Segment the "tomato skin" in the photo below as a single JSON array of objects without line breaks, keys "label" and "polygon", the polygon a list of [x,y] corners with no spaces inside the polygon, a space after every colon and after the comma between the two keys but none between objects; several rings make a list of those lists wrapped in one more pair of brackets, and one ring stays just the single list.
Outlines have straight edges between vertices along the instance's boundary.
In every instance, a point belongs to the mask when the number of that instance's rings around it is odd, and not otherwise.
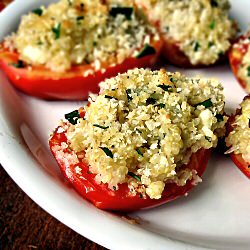
[{"label": "tomato skin", "polygon": [[[37,66],[21,68],[17,68],[12,65],[17,62],[20,56],[16,53],[5,50],[0,51],[0,65],[15,87],[27,94],[40,98],[45,99],[79,100],[87,99],[89,92],[93,92],[95,93],[99,92],[99,83],[107,78],[115,76],[119,73],[124,73],[129,69],[153,66],[157,62],[162,46],[162,40],[152,43],[152,45],[157,50],[155,54],[146,56],[141,58],[132,58],[132,57],[125,59],[123,63],[113,66],[103,65],[106,70],[105,72],[94,70],[94,67],[90,65],[73,66],[69,71],[63,73],[53,72],[41,66]],[[93,70],[95,74],[90,74],[84,77],[84,73],[89,70]]]},{"label": "tomato skin", "polygon": [[[250,164],[245,161],[242,156],[242,154],[230,153],[230,156],[235,165],[249,178],[250,178],[250,167],[249,169]],[[231,116],[230,117],[227,123],[227,134],[228,136],[230,132],[233,131],[233,130],[235,126],[234,124],[235,120],[235,116],[241,114],[241,109],[237,109],[236,112],[236,114]],[[248,98],[250,98],[249,94],[248,96],[245,97],[244,100]]]},{"label": "tomato skin", "polygon": [[[74,165],[74,164],[69,165],[65,157],[58,157],[56,153],[55,146],[60,145],[63,143],[68,143],[66,135],[66,132],[59,133],[58,127],[49,142],[51,150],[57,161],[64,175],[82,197],[93,203],[97,208],[105,210],[114,211],[130,212],[142,209],[155,207],[165,203],[176,199],[181,196],[185,195],[196,184],[189,180],[186,185],[182,187],[178,186],[175,184],[166,184],[161,200],[151,199],[147,196],[141,199],[138,193],[136,196],[129,196],[128,184],[119,184],[119,189],[115,191],[108,189],[107,184],[98,184],[95,180],[95,174],[89,173],[89,168],[82,162]],[[202,176],[206,168],[211,154],[211,150],[202,149],[192,155],[190,163],[186,167],[196,170],[198,175]],[[77,165],[82,169],[81,174],[77,173],[75,169]],[[64,150],[65,154],[69,152],[68,150]]]},{"label": "tomato skin", "polygon": [[232,160],[239,169],[250,179],[250,170],[249,166],[250,164],[249,164],[243,159],[241,154],[239,154],[231,153],[230,156]]},{"label": "tomato skin", "polygon": [[[231,68],[236,78],[242,87],[246,90],[247,84],[240,76],[239,71],[242,64],[242,61],[248,50],[248,48],[250,45],[250,43],[246,44],[247,43],[241,44],[240,42],[241,40],[245,40],[247,37],[244,35],[243,35],[239,37],[235,42],[229,51],[228,55]],[[240,45],[236,47],[234,45],[236,44]]]}]

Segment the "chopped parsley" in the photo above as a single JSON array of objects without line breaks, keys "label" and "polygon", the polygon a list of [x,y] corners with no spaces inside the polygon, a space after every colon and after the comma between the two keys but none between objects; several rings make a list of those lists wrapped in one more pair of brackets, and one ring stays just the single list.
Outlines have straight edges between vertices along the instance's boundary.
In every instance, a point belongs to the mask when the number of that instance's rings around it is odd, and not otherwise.
[{"label": "chopped parsley", "polygon": [[84,18],[84,16],[78,16],[76,19],[76,20],[79,25],[80,21],[82,21]]},{"label": "chopped parsley", "polygon": [[218,54],[219,57],[223,56],[224,54],[223,50],[222,52],[221,50]]},{"label": "chopped parsley", "polygon": [[214,117],[216,117],[218,122],[220,122],[224,120],[224,116],[220,114],[218,114]]},{"label": "chopped parsley", "polygon": [[141,182],[141,178],[137,175],[132,172],[128,172],[128,175],[132,177],[140,182]]},{"label": "chopped parsley", "polygon": [[131,101],[133,99],[131,95],[132,91],[131,89],[127,89],[126,92],[128,101]]},{"label": "chopped parsley", "polygon": [[205,139],[210,142],[212,142],[212,138],[208,136],[205,136]]},{"label": "chopped parsley", "polygon": [[55,34],[55,38],[56,40],[60,38],[61,32],[61,23],[58,23],[57,26],[52,28],[53,33]]},{"label": "chopped parsley", "polygon": [[25,68],[26,66],[27,65],[23,62],[25,61],[19,60],[18,59],[17,63],[14,63],[11,65],[17,68]]},{"label": "chopped parsley", "polygon": [[195,107],[203,105],[201,106],[204,106],[206,108],[212,107],[213,105],[213,104],[210,98],[202,102],[195,105]]},{"label": "chopped parsley", "polygon": [[105,95],[105,98],[109,99],[113,99],[118,100],[117,98],[107,95]]},{"label": "chopped parsley", "polygon": [[208,48],[210,48],[215,45],[215,43],[211,41],[209,41],[208,46]]},{"label": "chopped parsley", "polygon": [[116,186],[113,186],[113,190],[116,191],[117,190]]},{"label": "chopped parsley", "polygon": [[216,23],[214,20],[210,23],[210,29],[213,30],[215,29]]},{"label": "chopped parsley", "polygon": [[155,99],[151,97],[149,97],[146,101],[146,105],[148,105],[152,104],[152,105],[156,103],[156,99]]},{"label": "chopped parsley", "polygon": [[111,158],[113,158],[113,153],[106,147],[100,147],[98,148],[102,149],[105,154]]},{"label": "chopped parsley", "polygon": [[97,128],[106,129],[110,127],[108,126],[102,126],[97,124],[93,124],[94,127],[99,127]]},{"label": "chopped parsley", "polygon": [[218,7],[218,3],[217,0],[211,0],[211,6],[214,7]]},{"label": "chopped parsley", "polygon": [[140,149],[141,148],[137,148],[136,150],[138,154],[142,156],[143,157],[144,156]]},{"label": "chopped parsley", "polygon": [[158,85],[158,87],[159,87],[165,91],[169,92],[173,92],[172,87],[173,86],[163,84],[162,85]]},{"label": "chopped parsley", "polygon": [[200,48],[201,47],[199,42],[197,40],[194,44],[194,51],[197,52]]},{"label": "chopped parsley", "polygon": [[67,114],[65,114],[65,119],[67,119],[71,124],[76,125],[79,118],[81,118],[80,115],[79,111],[77,110],[75,110]]},{"label": "chopped parsley", "polygon": [[40,16],[43,14],[43,10],[40,8],[36,9],[35,8],[32,12],[37,15]]},{"label": "chopped parsley", "polygon": [[140,193],[139,195],[142,200],[143,196],[143,195]]},{"label": "chopped parsley", "polygon": [[86,172],[89,174],[94,174],[90,171]]},{"label": "chopped parsley", "polygon": [[142,132],[142,131],[136,128],[136,131],[141,134]]},{"label": "chopped parsley", "polygon": [[173,83],[175,83],[177,80],[175,78],[171,77],[168,79]]},{"label": "chopped parsley", "polygon": [[250,66],[248,66],[247,69],[247,76],[250,77]]},{"label": "chopped parsley", "polygon": [[146,44],[139,54],[135,57],[137,58],[141,58],[149,55],[156,54],[156,49],[150,45],[148,44]]},{"label": "chopped parsley", "polygon": [[161,108],[165,108],[165,104],[164,103],[160,103],[156,105],[157,107]]},{"label": "chopped parsley", "polygon": [[131,20],[131,17],[133,13],[134,9],[131,7],[112,7],[109,13],[109,15],[113,16],[114,17],[115,17],[120,14],[121,15],[123,15],[127,18],[125,19]]}]

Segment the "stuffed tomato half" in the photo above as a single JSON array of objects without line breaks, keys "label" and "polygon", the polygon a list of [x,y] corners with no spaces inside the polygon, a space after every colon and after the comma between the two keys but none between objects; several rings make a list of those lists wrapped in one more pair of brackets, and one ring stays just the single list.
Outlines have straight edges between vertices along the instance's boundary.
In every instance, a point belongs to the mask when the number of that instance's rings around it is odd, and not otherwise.
[{"label": "stuffed tomato half", "polygon": [[102,82],[100,94],[90,96],[88,105],[65,116],[66,120],[62,122],[52,135],[50,141],[50,147],[64,175],[80,194],[100,209],[119,211],[132,211],[156,206],[175,199],[185,194],[200,181],[208,163],[212,147],[216,147],[218,138],[224,135],[227,118],[224,114],[224,99],[222,85],[216,81],[197,78],[188,78],[178,73],[169,73],[164,70],[156,71],[141,69],[135,69]]},{"label": "stuffed tomato half", "polygon": [[250,39],[249,41],[250,34],[250,30],[248,30],[245,34],[241,35],[235,42],[231,48],[229,52],[229,59],[232,70],[234,74],[238,81],[241,85],[246,91],[246,92],[250,93]]},{"label": "stuffed tomato half", "polygon": [[127,6],[113,4],[98,0],[61,0],[56,3],[36,9],[27,15],[23,16],[17,32],[5,38],[0,48],[0,65],[14,85],[19,89],[26,93],[37,97],[49,99],[82,99],[87,98],[89,92],[99,92],[98,85],[100,81],[132,68],[152,66],[156,61],[161,48],[160,38],[155,29],[144,20],[133,5]]},{"label": "stuffed tomato half", "polygon": [[235,114],[230,117],[228,121],[227,130],[226,144],[229,149],[226,153],[230,154],[231,158],[238,168],[250,179],[250,121],[250,96],[246,96],[240,105],[242,107],[237,110]]},{"label": "stuffed tomato half", "polygon": [[210,0],[155,0],[135,0],[138,6],[143,8],[149,19],[162,35],[164,43],[162,53],[169,62],[182,67],[191,67],[206,66],[214,64],[224,58],[232,42],[235,38],[238,30],[237,24],[232,20],[229,17],[230,4],[228,0],[223,1],[217,0],[210,1]]}]

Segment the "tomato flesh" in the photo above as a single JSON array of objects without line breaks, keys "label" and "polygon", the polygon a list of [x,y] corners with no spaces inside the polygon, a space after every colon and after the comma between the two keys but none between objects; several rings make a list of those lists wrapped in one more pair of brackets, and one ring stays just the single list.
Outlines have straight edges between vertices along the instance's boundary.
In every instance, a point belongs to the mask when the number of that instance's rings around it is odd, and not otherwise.
[{"label": "tomato flesh", "polygon": [[[166,186],[161,199],[151,199],[147,196],[141,199],[139,193],[135,196],[130,195],[127,183],[119,184],[119,190],[110,190],[107,185],[102,183],[100,184],[96,183],[95,178],[95,174],[89,172],[89,167],[81,161],[80,163],[70,165],[66,159],[66,154],[70,152],[67,148],[64,151],[63,157],[57,155],[56,146],[60,145],[63,143],[69,144],[66,136],[66,132],[59,133],[58,127],[54,134],[50,140],[50,148],[58,163],[64,175],[82,197],[93,203],[97,208],[105,210],[129,212],[141,209],[154,207],[176,199],[181,196],[185,195],[195,184],[192,180],[187,182],[186,186],[178,186],[173,183],[164,185]],[[198,175],[201,176],[204,172],[208,163],[209,157],[210,159],[211,150],[202,149],[192,155],[190,163],[184,167],[196,170]],[[81,168],[81,172],[76,171],[77,166]]]},{"label": "tomato flesh", "polygon": [[[60,73],[51,71],[42,66],[36,66],[21,68],[17,68],[13,65],[17,63],[20,58],[19,54],[15,52],[11,52],[6,49],[0,50],[0,65],[15,87],[27,94],[40,98],[47,99],[79,100],[83,100],[87,98],[89,93],[92,92],[96,93],[99,92],[99,83],[107,78],[115,76],[119,73],[124,73],[129,69],[153,66],[157,62],[162,46],[162,42],[159,40],[152,44],[157,53],[138,58],[131,57],[126,59],[120,64],[114,66],[106,65],[102,65],[105,71],[99,70],[95,70],[93,65],[88,65],[72,66],[72,68],[66,72]],[[88,71],[94,71],[94,74],[87,74]]]},{"label": "tomato flesh", "polygon": [[243,59],[247,52],[249,47],[250,43],[247,43],[241,44],[240,41],[246,39],[245,35],[238,38],[238,40],[234,43],[239,45],[238,47],[232,46],[228,54],[231,67],[232,70],[236,78],[243,88],[246,89],[247,85],[247,83],[240,77],[239,73],[240,67],[241,69]]},{"label": "tomato flesh", "polygon": [[231,156],[231,158],[237,167],[249,178],[250,178],[250,164],[249,164],[243,159],[241,154],[237,154],[233,153],[229,156]]},{"label": "tomato flesh", "polygon": [[[249,169],[250,164],[245,161],[242,156],[242,154],[239,154],[231,153],[230,156],[232,160],[239,169],[249,178],[250,178],[250,167]],[[241,109],[237,109],[236,112],[236,114],[231,116],[230,117],[227,124],[227,135],[231,132],[232,132],[235,126],[234,124],[235,120],[235,116],[241,114]],[[249,96],[247,96],[243,99],[245,100],[246,98],[250,98]]]}]

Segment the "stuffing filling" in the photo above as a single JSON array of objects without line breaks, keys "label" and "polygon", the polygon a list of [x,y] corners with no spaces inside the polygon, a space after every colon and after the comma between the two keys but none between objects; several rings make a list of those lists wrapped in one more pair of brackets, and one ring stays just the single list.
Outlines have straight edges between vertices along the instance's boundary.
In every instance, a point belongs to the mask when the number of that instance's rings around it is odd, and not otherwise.
[{"label": "stuffing filling", "polygon": [[120,183],[128,183],[132,195],[139,193],[144,198],[146,194],[152,199],[160,199],[166,183],[175,183],[180,186],[185,185],[188,180],[200,180],[195,171],[184,166],[188,163],[192,154],[203,148],[208,149],[217,145],[218,137],[223,136],[225,132],[224,126],[228,118],[224,114],[224,98],[222,85],[216,80],[212,80],[196,78],[188,78],[179,73],[169,73],[164,70],[154,71],[143,69],[136,69],[107,80],[101,83],[101,91],[99,95],[91,95],[89,99],[91,104],[83,108],[85,114],[84,118],[72,119],[72,114],[65,117],[71,122],[67,126],[67,137],[70,149],[77,154],[84,152],[84,160],[89,166],[90,171],[96,175],[95,179],[99,183],[107,183],[109,188],[117,190]]},{"label": "stuffing filling", "polygon": [[250,163],[250,126],[249,128],[250,120],[250,100],[249,98],[245,98],[243,102],[241,104],[241,114],[235,116],[235,120],[233,124],[233,130],[231,131],[226,139],[226,144],[229,149],[227,152],[228,153],[242,154],[243,159],[247,162]]},{"label": "stuffing filling", "polygon": [[148,24],[136,11],[133,5],[127,6],[109,4],[105,4],[100,0],[62,0],[57,3],[52,4],[47,7],[41,7],[22,17],[21,23],[16,33],[6,38],[4,44],[11,50],[17,50],[20,54],[22,60],[33,65],[43,65],[53,71],[62,72],[70,69],[72,65],[93,64],[96,70],[104,69],[106,65],[114,65],[122,63],[128,56],[137,57],[143,49],[148,48],[152,42],[159,40],[159,37],[155,29]]},{"label": "stuffing filling", "polygon": [[237,31],[237,25],[229,17],[229,13],[230,5],[228,0],[157,0],[145,0],[147,1],[136,0],[137,3],[146,7],[149,11],[150,19],[156,22],[160,25],[160,29],[167,39],[173,39],[188,58],[193,65],[202,64],[208,65],[214,63],[229,49],[231,40],[235,38]]}]

